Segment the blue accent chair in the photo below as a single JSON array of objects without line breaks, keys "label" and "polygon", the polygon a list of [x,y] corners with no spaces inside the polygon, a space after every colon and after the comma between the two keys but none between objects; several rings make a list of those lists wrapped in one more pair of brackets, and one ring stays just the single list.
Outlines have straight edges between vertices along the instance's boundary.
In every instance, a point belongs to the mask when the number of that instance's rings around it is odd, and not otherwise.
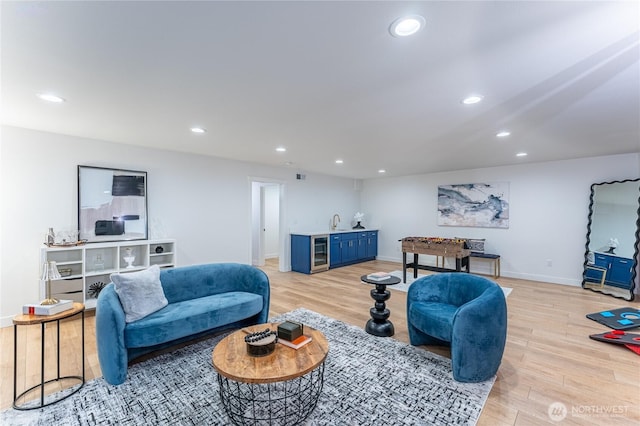
[{"label": "blue accent chair", "polygon": [[451,347],[451,359],[454,380],[461,382],[479,382],[487,380],[494,376],[499,368],[505,347],[507,327],[507,308],[503,290],[495,283],[483,277],[460,272],[434,274],[416,280],[409,288],[407,299],[407,318],[409,337],[412,345],[446,345]]},{"label": "blue accent chair", "polygon": [[268,277],[263,271],[250,265],[231,263],[220,263],[189,266],[160,270],[160,280],[168,305],[149,315],[133,322],[126,323],[123,309],[113,283],[108,284],[99,294],[96,309],[96,338],[99,362],[104,379],[110,384],[117,385],[126,381],[128,363],[142,355],[202,336],[233,328],[239,328],[249,325],[265,323],[268,318],[270,299],[270,286]]}]

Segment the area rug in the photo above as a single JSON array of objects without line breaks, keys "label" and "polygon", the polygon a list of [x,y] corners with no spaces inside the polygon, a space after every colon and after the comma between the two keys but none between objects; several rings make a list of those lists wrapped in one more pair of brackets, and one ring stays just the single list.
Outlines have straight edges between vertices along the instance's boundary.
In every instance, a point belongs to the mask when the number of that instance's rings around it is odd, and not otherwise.
[{"label": "area rug", "polygon": [[[320,330],[327,336],[330,348],[325,367],[325,382],[318,404],[304,424],[309,425],[471,425],[476,423],[495,379],[475,384],[459,383],[453,380],[449,359],[389,338],[371,336],[359,328],[302,308],[271,319],[274,323],[289,320],[298,321]],[[216,376],[211,363],[212,349],[224,336],[218,336],[130,366],[127,382],[119,386],[110,386],[101,378],[90,381],[76,394],[54,405],[29,412],[21,412],[11,409],[0,413],[0,424],[21,425],[228,425],[229,421],[220,404]]]},{"label": "area rug", "polygon": [[[419,273],[416,279],[413,278],[413,270],[407,272],[406,283],[401,283],[387,287],[387,289],[405,292],[408,292],[409,287],[415,280],[423,277],[432,274],[421,274]],[[402,279],[403,272],[399,270],[389,272],[390,276],[391,275]],[[507,298],[512,291],[512,288],[505,287],[501,287]]]}]

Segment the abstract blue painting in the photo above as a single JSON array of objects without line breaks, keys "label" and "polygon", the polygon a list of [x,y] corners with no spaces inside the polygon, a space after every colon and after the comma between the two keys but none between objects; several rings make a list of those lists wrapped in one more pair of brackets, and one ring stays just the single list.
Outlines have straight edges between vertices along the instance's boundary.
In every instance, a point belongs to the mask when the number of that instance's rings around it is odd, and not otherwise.
[{"label": "abstract blue painting", "polygon": [[509,182],[500,183],[479,183],[446,185],[438,186],[438,225],[443,226],[478,227],[509,228]]}]

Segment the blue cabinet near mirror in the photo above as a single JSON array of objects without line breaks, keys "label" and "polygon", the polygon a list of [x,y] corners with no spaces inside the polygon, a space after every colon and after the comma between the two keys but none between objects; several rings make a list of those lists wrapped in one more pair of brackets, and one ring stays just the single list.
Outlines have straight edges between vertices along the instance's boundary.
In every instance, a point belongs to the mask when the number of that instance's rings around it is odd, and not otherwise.
[{"label": "blue cabinet near mirror", "polygon": [[638,261],[640,224],[640,179],[627,180],[592,184],[591,190],[583,280],[583,288],[625,299],[630,301],[634,299],[634,290],[636,286]]}]

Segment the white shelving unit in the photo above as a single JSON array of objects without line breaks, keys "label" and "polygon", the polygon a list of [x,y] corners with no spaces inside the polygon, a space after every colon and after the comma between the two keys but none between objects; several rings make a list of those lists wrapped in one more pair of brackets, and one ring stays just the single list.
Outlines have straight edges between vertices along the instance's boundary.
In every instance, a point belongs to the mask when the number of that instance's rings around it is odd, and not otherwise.
[{"label": "white shelving unit", "polygon": [[[172,239],[144,240],[98,243],[91,243],[80,246],[64,247],[54,247],[42,246],[40,260],[41,265],[50,260],[56,261],[57,267],[64,279],[52,281],[51,291],[54,298],[63,299],[70,299],[84,304],[87,309],[95,308],[98,289],[110,282],[110,273],[124,273],[142,270],[153,265],[157,265],[161,268],[167,268],[176,266],[176,241]],[[40,296],[44,299],[46,291],[46,282],[40,281]],[[130,256],[134,258],[131,262]]]}]

